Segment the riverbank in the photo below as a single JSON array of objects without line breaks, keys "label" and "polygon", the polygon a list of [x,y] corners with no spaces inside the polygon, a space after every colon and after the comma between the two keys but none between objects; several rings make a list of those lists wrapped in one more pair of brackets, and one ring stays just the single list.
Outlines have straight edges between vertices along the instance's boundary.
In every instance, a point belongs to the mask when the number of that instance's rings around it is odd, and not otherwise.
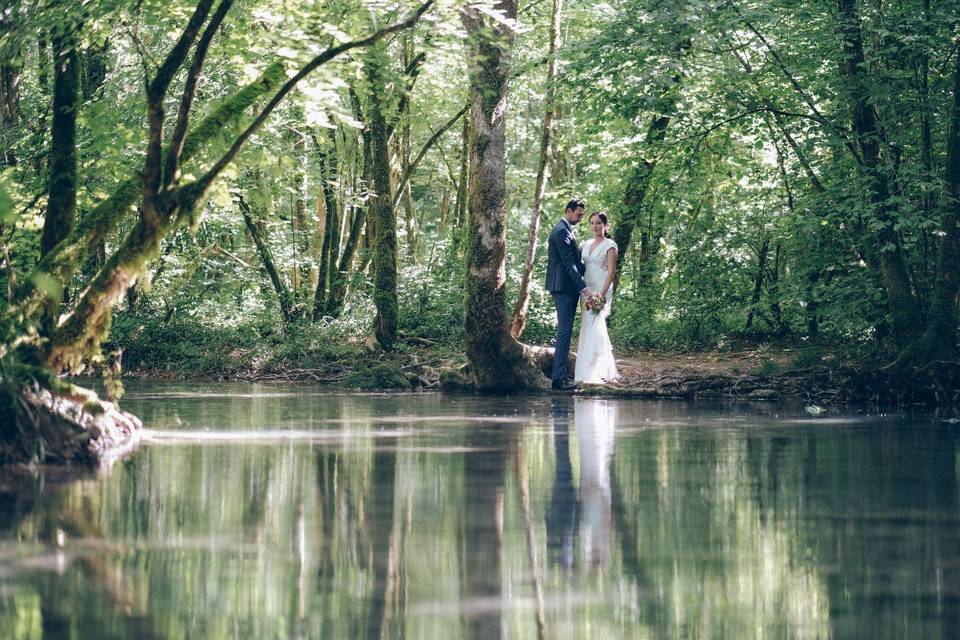
[{"label": "riverbank", "polygon": [[[825,349],[762,348],[731,351],[705,351],[678,353],[654,352],[616,355],[621,378],[615,385],[584,386],[575,393],[635,397],[695,399],[799,400],[814,405],[864,404],[887,407],[918,405],[949,408],[959,406],[960,368],[956,363],[936,363],[922,370],[902,371],[884,368],[881,362],[855,360],[834,355]],[[267,358],[259,364],[254,360],[218,371],[185,367],[139,367],[125,371],[124,375],[137,378],[227,380],[267,382],[308,382],[348,389],[434,390],[444,388],[444,373],[466,365],[466,355],[420,337],[404,337],[392,353],[373,352],[360,347],[349,349],[341,343],[340,352],[323,359],[312,353],[304,358],[305,364],[299,367],[293,358]]]}]

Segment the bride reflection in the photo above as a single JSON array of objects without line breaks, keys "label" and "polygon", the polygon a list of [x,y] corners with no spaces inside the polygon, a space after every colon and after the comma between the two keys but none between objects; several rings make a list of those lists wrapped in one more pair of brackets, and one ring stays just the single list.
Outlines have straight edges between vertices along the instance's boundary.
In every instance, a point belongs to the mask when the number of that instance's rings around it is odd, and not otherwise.
[{"label": "bride reflection", "polygon": [[575,538],[579,537],[579,543],[585,565],[592,569],[603,567],[609,559],[611,540],[611,505],[610,462],[613,454],[616,407],[614,403],[599,399],[578,399],[573,401],[573,418],[579,456],[579,490],[574,490],[568,431],[570,407],[568,402],[556,405],[552,416],[556,462],[553,489],[546,517],[548,551],[553,561],[569,569],[573,567]]},{"label": "bride reflection", "polygon": [[613,451],[616,406],[608,401],[593,399],[576,399],[574,411],[574,419],[578,440],[580,471],[579,493],[581,506],[580,521],[580,541],[586,566],[597,569],[605,565],[610,555],[611,533],[611,509],[610,462]]}]

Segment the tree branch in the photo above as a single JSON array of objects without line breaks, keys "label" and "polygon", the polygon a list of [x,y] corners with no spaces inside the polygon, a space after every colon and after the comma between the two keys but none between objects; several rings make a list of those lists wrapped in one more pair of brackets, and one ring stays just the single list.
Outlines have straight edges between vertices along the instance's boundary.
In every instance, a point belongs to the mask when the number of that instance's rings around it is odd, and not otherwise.
[{"label": "tree branch", "polygon": [[308,63],[282,86],[253,122],[248,127],[234,142],[228,151],[197,181],[183,187],[182,192],[187,202],[195,202],[204,195],[221,172],[236,156],[249,138],[263,123],[281,101],[302,79],[314,70],[341,54],[352,49],[371,45],[388,35],[412,27],[432,4],[434,0],[428,0],[406,19],[379,30],[364,38],[353,40],[325,50]]},{"label": "tree branch", "polygon": [[177,115],[177,120],[168,147],[166,164],[163,176],[163,184],[165,188],[175,184],[179,181],[180,158],[187,132],[190,112],[200,74],[205,60],[210,42],[222,23],[228,11],[233,4],[233,0],[221,0],[214,15],[208,24],[197,45],[194,55],[193,61],[186,80]]},{"label": "tree branch", "polygon": [[161,163],[164,114],[163,102],[166,92],[176,73],[183,63],[209,12],[214,0],[200,0],[188,24],[147,87],[147,106],[149,129],[147,150],[145,156],[144,172],[142,185],[143,213],[149,217],[158,215],[157,198],[161,183]]},{"label": "tree branch", "polygon": [[414,173],[416,168],[427,152],[468,110],[470,105],[468,103],[456,114],[440,127],[423,146],[414,160],[408,166],[397,186],[393,199],[392,207],[396,207],[399,201],[400,196],[404,188]]}]

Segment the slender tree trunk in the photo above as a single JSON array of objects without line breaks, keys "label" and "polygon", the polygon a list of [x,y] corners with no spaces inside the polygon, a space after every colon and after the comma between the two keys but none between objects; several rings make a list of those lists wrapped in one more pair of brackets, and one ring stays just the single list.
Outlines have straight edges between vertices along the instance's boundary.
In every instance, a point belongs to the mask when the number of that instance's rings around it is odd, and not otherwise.
[{"label": "slender tree trunk", "polygon": [[[326,314],[335,317],[339,317],[347,291],[347,278],[356,255],[360,246],[364,228],[369,216],[369,207],[363,207],[353,206],[354,212],[349,231],[337,269],[332,276],[330,291]],[[361,134],[362,150],[362,155],[356,159],[362,163],[363,185],[370,185],[372,159],[372,151],[369,133],[365,131]]]},{"label": "slender tree trunk", "polygon": [[557,59],[556,53],[560,45],[560,28],[563,0],[553,0],[552,18],[549,38],[547,78],[547,90],[545,100],[545,110],[541,140],[540,153],[529,227],[527,252],[518,296],[511,315],[510,334],[514,339],[519,339],[525,327],[528,315],[529,299],[529,288],[538,245],[542,202],[549,176],[554,128],[557,115],[556,94]]},{"label": "slender tree trunk", "polygon": [[439,215],[438,227],[441,233],[444,231],[448,222],[448,218],[451,202],[451,192],[449,188],[445,186],[443,189],[442,194]]},{"label": "slender tree trunk", "polygon": [[757,272],[754,281],[754,286],[750,304],[746,319],[745,327],[745,331],[749,331],[752,327],[754,316],[760,300],[763,284],[766,267],[767,258],[769,251],[769,237],[764,237],[758,252],[758,261]]},{"label": "slender tree trunk", "polygon": [[[20,84],[23,67],[20,45],[11,43],[4,53],[4,57],[0,62],[0,167],[17,165],[17,160],[13,142],[22,117],[20,105]],[[10,32],[13,27],[14,16],[0,16],[0,37]]]},{"label": "slender tree trunk", "polygon": [[[292,131],[293,141],[292,147],[296,169],[292,173],[292,210],[291,224],[294,259],[292,267],[291,292],[294,298],[301,301],[308,296],[303,290],[310,282],[310,260],[312,253],[312,226],[309,220],[306,189],[307,171],[306,135],[299,131]],[[295,110],[298,122],[303,122],[303,113],[299,106]]]},{"label": "slender tree trunk", "polygon": [[904,348],[923,328],[919,307],[911,287],[902,247],[895,229],[897,211],[891,206],[889,181],[883,157],[875,109],[869,90],[863,47],[861,27],[855,0],[838,0],[843,57],[842,71],[846,82],[851,120],[862,160],[862,169],[877,226],[875,242],[879,250],[879,262],[888,299],[888,307],[892,319],[894,338],[899,347]]},{"label": "slender tree trunk", "polygon": [[241,196],[238,203],[246,227],[251,236],[262,264],[277,295],[282,315],[285,322],[290,323],[294,317],[293,306],[293,297],[291,292],[284,282],[275,264],[269,242],[268,232],[260,218],[255,216],[250,206]]},{"label": "slender tree trunk", "polygon": [[[404,184],[399,186],[402,190],[404,206],[404,221],[407,244],[408,262],[415,265],[418,261],[419,245],[419,232],[410,182],[408,179]],[[409,114],[404,113],[399,116],[403,118],[401,129],[400,157],[401,161],[401,176],[410,173],[411,157],[411,131]],[[404,64],[409,64],[405,55]]]},{"label": "slender tree trunk", "polygon": [[[47,97],[51,95],[51,85],[50,81],[51,65],[50,49],[46,29],[41,27],[38,32],[37,39],[37,75],[39,92],[43,96]],[[47,108],[40,108],[37,115],[37,125],[34,129],[34,134],[31,141],[31,148],[42,148],[45,143],[45,137],[48,125],[47,121],[48,113]],[[36,154],[34,160],[34,173],[41,177],[46,169],[43,154]]]},{"label": "slender tree trunk", "polygon": [[[469,6],[462,13],[469,40],[471,124],[469,199],[469,222],[466,235],[467,249],[466,348],[472,382],[478,389],[513,389],[544,385],[546,378],[525,357],[529,352],[508,333],[505,294],[505,230],[506,208],[505,163],[505,118],[507,111],[506,99],[510,57],[513,44],[513,27],[509,22],[484,20],[482,13]],[[503,0],[495,5],[508,21],[516,18],[516,0]]]},{"label": "slender tree trunk", "polygon": [[336,173],[337,149],[335,132],[331,132],[322,148],[317,143],[322,198],[325,214],[323,237],[313,311],[315,321],[322,317],[325,311],[327,298],[336,268],[336,262],[339,252],[339,239],[340,227],[339,210],[333,184]]}]

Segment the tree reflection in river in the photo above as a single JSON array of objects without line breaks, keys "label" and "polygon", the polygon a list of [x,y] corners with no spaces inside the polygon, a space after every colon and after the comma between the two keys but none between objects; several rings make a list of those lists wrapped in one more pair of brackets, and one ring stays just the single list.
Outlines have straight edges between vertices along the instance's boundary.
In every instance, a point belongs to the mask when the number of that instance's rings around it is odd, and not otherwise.
[{"label": "tree reflection in river", "polygon": [[[450,398],[438,395],[392,396],[328,395],[293,390],[283,395],[192,391],[187,396],[142,395],[131,384],[130,403],[154,425],[173,418],[188,441],[157,440],[104,477],[57,483],[4,481],[0,502],[0,638],[79,637],[328,638],[669,637],[951,637],[960,609],[960,552],[956,429],[905,420],[837,418],[827,422],[665,403],[572,398]],[[257,439],[266,428],[278,431],[276,437]],[[206,432],[231,439],[201,439]]]}]

